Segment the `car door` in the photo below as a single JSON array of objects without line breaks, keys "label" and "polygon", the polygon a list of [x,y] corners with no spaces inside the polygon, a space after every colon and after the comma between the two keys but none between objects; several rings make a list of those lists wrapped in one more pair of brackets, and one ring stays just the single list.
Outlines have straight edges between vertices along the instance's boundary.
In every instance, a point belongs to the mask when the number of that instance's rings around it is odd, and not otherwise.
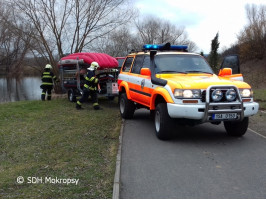
[{"label": "car door", "polygon": [[145,106],[150,106],[151,97],[152,91],[153,90],[151,86],[151,76],[146,74],[145,75],[140,73],[142,68],[149,68],[149,64],[148,61],[150,60],[149,56],[141,55],[143,56],[139,57],[139,62],[136,66],[136,72],[138,75],[138,81],[136,87],[135,86],[136,92],[137,90],[139,94],[137,97],[137,101],[142,102],[142,104],[147,105]]},{"label": "car door", "polygon": [[[240,72],[239,56],[237,55],[228,55],[230,56],[226,56],[223,61],[220,69],[219,76],[221,76],[221,77],[233,80],[236,80],[243,81],[243,77],[241,73]],[[231,73],[227,73],[229,72],[225,69],[229,69],[227,68],[231,69]]]}]

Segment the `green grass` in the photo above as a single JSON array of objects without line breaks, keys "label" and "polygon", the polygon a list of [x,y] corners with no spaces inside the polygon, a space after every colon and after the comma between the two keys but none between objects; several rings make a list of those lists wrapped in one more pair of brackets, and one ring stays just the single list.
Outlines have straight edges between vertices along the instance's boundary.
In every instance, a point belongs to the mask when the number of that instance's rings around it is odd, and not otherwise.
[{"label": "green grass", "polygon": [[266,110],[266,89],[255,89],[254,92],[254,100],[260,104],[260,109],[262,110]]},{"label": "green grass", "polygon": [[[50,102],[32,101],[19,102],[0,104],[0,198],[112,198],[112,191],[116,157],[121,120],[117,103],[108,101],[103,99],[99,101],[104,110],[94,111],[91,103],[84,105],[85,110],[77,111],[74,104],[69,102],[65,99],[57,99]],[[54,184],[44,183],[45,177],[60,178],[62,179],[71,178],[79,179],[78,185],[70,184]],[[36,184],[28,183],[27,177],[37,177],[43,179],[42,183]],[[18,184],[16,178],[21,175],[26,181],[22,184]]]}]

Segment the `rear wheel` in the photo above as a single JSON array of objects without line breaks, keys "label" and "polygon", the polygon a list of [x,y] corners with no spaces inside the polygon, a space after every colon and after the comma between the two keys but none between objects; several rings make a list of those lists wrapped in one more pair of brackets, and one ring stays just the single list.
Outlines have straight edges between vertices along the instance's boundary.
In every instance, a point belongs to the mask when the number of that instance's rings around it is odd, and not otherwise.
[{"label": "rear wheel", "polygon": [[119,102],[120,113],[122,117],[122,118],[126,119],[130,119],[134,117],[133,116],[135,111],[135,106],[134,102],[128,99],[126,93],[122,93],[120,97]]},{"label": "rear wheel", "polygon": [[171,132],[172,120],[169,115],[167,110],[167,106],[165,103],[161,103],[156,106],[154,121],[156,135],[159,139],[164,140],[170,139],[171,137]]},{"label": "rear wheel", "polygon": [[240,137],[242,136],[246,133],[248,126],[249,122],[249,118],[247,117],[246,117],[241,121],[235,121],[237,122],[231,121],[226,121],[224,122],[224,126],[227,132],[230,136]]},{"label": "rear wheel", "polygon": [[71,102],[76,102],[76,96],[74,90],[70,89],[68,92],[68,100]]}]

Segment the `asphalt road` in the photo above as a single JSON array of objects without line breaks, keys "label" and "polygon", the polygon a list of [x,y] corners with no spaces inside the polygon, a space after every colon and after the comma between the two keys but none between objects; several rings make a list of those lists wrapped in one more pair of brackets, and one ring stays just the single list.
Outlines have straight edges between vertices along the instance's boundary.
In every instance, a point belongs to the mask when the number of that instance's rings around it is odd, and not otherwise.
[{"label": "asphalt road", "polygon": [[159,141],[154,134],[154,130],[153,124],[149,119],[149,112],[144,110],[138,110],[135,114],[133,120],[126,120],[124,126],[122,149],[121,182],[120,193],[120,198],[132,198],[136,199],[155,198],[177,198],[188,199],[201,198],[224,198],[228,199],[233,198],[241,199],[248,198],[266,198],[266,139],[249,131],[241,138],[230,137],[226,135],[223,125],[218,125],[205,124],[193,127],[185,127],[177,128],[178,135],[169,141]]}]

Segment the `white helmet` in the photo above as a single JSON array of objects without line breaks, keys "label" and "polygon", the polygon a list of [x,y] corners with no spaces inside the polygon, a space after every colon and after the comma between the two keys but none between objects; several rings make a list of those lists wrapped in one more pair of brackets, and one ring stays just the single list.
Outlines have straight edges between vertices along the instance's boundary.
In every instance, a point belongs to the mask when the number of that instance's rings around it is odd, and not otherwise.
[{"label": "white helmet", "polygon": [[96,70],[100,67],[98,63],[94,61],[95,62],[92,62],[89,68],[86,69],[93,71],[94,70]]},{"label": "white helmet", "polygon": [[45,67],[45,69],[52,69],[52,66],[49,64],[48,63]]}]

